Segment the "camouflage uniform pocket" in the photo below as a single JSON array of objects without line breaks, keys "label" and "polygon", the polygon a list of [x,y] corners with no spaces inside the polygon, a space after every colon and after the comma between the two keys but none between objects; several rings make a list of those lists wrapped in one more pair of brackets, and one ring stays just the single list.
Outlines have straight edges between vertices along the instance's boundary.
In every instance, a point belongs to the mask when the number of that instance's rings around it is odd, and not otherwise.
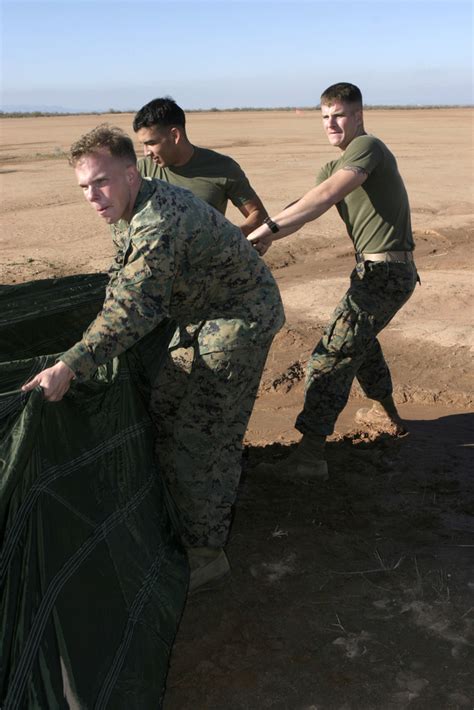
[{"label": "camouflage uniform pocket", "polygon": [[345,308],[336,310],[334,318],[324,337],[326,349],[333,354],[337,353],[344,357],[357,355],[365,350],[372,342],[375,335],[374,328],[374,317],[366,312],[355,308],[351,308],[347,303]]}]

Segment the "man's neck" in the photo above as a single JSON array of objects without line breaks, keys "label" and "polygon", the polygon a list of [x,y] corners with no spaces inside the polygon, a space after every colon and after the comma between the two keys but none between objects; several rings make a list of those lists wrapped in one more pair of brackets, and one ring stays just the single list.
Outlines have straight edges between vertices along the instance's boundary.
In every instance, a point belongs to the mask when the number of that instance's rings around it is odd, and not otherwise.
[{"label": "man's neck", "polygon": [[195,152],[195,148],[190,142],[186,142],[183,146],[180,146],[179,156],[178,157],[171,167],[182,167],[186,165],[192,158]]},{"label": "man's neck", "polygon": [[344,153],[353,141],[354,140],[358,137],[365,135],[367,135],[366,132],[362,126],[359,131],[353,137],[349,143],[343,148],[341,148],[341,152]]}]

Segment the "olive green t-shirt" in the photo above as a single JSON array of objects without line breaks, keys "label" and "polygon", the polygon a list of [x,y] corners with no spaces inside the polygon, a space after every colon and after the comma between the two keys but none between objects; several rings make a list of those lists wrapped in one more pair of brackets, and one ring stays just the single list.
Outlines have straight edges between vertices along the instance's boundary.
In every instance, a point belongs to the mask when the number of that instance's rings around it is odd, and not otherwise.
[{"label": "olive green t-shirt", "polygon": [[322,168],[317,178],[318,185],[339,170],[347,166],[358,167],[367,172],[368,176],[364,183],[335,205],[346,226],[348,233],[354,244],[356,252],[374,253],[389,251],[410,251],[414,249],[408,196],[397,166],[396,159],[382,141],[370,135],[355,137],[339,159],[328,163]]},{"label": "olive green t-shirt", "polygon": [[177,186],[189,189],[193,194],[224,214],[229,200],[238,207],[257,197],[246,176],[238,164],[232,158],[209,149],[195,147],[194,153],[190,160],[183,166],[178,167],[174,166],[162,167],[156,165],[150,157],[139,159],[138,166],[140,174],[144,177],[158,178]]}]

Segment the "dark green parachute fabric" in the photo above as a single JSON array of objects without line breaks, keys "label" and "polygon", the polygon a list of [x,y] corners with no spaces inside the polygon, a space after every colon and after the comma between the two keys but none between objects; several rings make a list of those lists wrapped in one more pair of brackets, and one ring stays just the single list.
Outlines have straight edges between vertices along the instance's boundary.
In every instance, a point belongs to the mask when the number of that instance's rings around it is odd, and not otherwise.
[{"label": "dark green parachute fabric", "polygon": [[188,581],[187,560],[179,541],[173,507],[155,464],[153,426],[147,411],[147,382],[154,379],[174,327],[170,322],[158,328],[122,356],[100,368],[92,381],[73,385],[61,403],[45,403],[40,389],[27,394],[19,388],[36,373],[55,362],[57,355],[75,343],[100,309],[107,279],[102,273],[0,287],[0,578],[1,608],[0,707],[4,710],[102,709],[117,710],[144,710],[161,707],[171,649],[183,609]]}]

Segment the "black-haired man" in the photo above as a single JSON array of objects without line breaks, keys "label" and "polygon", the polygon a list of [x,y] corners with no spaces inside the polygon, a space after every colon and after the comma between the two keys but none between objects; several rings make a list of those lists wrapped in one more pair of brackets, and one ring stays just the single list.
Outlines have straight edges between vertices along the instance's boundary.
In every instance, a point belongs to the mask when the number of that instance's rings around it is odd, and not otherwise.
[{"label": "black-haired man", "polygon": [[262,223],[267,213],[260,199],[251,186],[245,174],[237,163],[230,157],[209,149],[193,145],[187,137],[185,112],[170,97],[153,99],[138,111],[133,122],[133,128],[139,140],[143,145],[145,157],[138,161],[138,168],[143,177],[159,178],[177,186],[189,189],[198,197],[225,215],[229,199],[239,210],[246,219],[239,225],[245,236]]}]

